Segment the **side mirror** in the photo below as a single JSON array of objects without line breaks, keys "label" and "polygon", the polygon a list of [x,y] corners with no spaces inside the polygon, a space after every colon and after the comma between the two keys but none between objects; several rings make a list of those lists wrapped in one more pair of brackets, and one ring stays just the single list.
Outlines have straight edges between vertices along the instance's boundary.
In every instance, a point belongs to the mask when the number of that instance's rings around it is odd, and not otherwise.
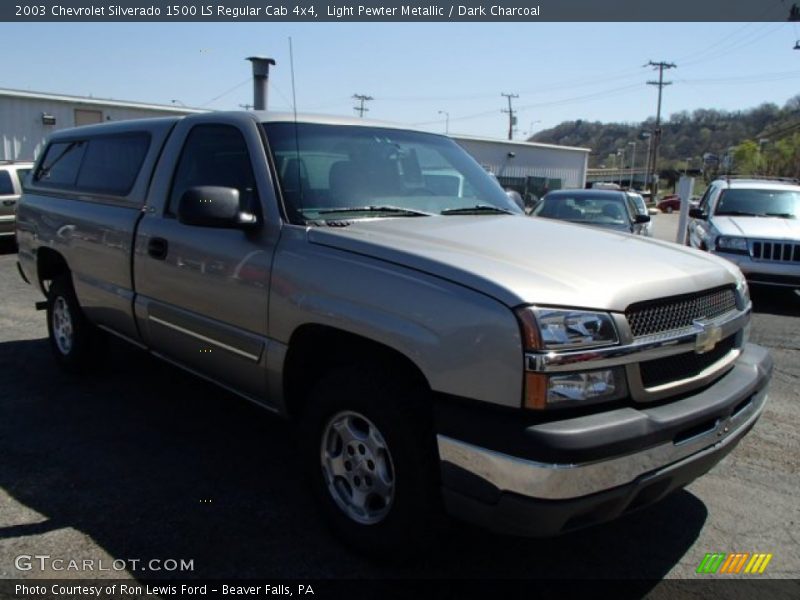
[{"label": "side mirror", "polygon": [[234,188],[211,186],[198,186],[190,188],[184,192],[179,201],[177,212],[178,221],[184,224],[192,226],[220,228],[245,228],[257,224],[256,216],[242,209],[239,191]]},{"label": "side mirror", "polygon": [[693,218],[705,220],[706,218],[707,220],[707,216],[702,209],[698,208],[690,208],[689,212],[689,216]]},{"label": "side mirror", "polygon": [[636,224],[640,224],[647,223],[651,221],[651,219],[650,215],[647,215],[637,214],[634,221]]}]

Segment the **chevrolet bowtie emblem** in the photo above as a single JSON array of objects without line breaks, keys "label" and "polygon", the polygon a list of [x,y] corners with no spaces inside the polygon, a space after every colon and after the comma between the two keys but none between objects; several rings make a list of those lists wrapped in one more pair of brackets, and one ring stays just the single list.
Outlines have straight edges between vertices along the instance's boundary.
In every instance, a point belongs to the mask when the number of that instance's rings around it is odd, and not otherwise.
[{"label": "chevrolet bowtie emblem", "polygon": [[711,351],[722,338],[722,327],[709,323],[704,323],[700,321],[693,321],[695,327],[699,328],[696,339],[695,346],[695,353],[702,354]]}]

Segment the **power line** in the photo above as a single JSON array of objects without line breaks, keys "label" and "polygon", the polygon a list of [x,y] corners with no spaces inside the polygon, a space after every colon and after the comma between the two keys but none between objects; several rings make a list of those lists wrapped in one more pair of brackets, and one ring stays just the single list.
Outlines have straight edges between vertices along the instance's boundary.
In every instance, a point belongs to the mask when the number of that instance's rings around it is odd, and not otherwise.
[{"label": "power line", "polygon": [[[641,82],[635,84],[604,90],[599,92],[544,102],[528,104],[515,109],[516,113],[533,108],[546,107],[555,105],[559,106],[570,103],[579,103],[585,100],[591,100],[620,94],[636,88],[640,88]],[[469,120],[495,114],[495,110],[488,110],[457,117],[450,117],[450,122]],[[434,124],[438,124],[440,120],[433,120],[429,121],[412,123],[413,126],[421,126]]]},{"label": "power line", "polygon": [[[659,78],[657,82],[648,80],[647,85],[654,85],[658,86],[658,96],[656,120],[654,131],[654,136],[651,160],[652,169],[648,168],[648,173],[656,174],[657,162],[657,157],[661,134],[661,129],[660,125],[663,87],[669,85],[673,82],[665,82],[663,79],[663,73],[665,69],[677,68],[675,64],[662,61],[654,63],[651,59],[644,67],[650,66],[659,71]],[[655,198],[657,190],[657,179],[655,176],[651,182],[651,198]]]},{"label": "power line", "polygon": [[513,136],[513,127],[516,123],[516,119],[515,112],[512,107],[512,99],[519,98],[519,94],[501,93],[501,96],[506,97],[508,101],[508,110],[504,109],[500,112],[507,113],[509,116],[508,135],[508,140],[512,140]]},{"label": "power line", "polygon": [[363,118],[364,113],[370,111],[365,105],[366,102],[375,99],[368,95],[359,94],[355,94],[351,97],[354,99],[360,101],[360,105],[354,108],[355,111],[359,113],[359,117]]},{"label": "power line", "polygon": [[232,92],[246,84],[252,82],[252,77],[248,77],[239,83],[222,93],[208,101],[200,105],[200,107],[204,107],[212,103],[226,95]]}]

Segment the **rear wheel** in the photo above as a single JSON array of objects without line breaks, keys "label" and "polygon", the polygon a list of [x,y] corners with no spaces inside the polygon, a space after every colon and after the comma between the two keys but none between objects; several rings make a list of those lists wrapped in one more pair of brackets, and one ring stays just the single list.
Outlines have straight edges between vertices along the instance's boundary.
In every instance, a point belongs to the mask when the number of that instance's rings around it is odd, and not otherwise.
[{"label": "rear wheel", "polygon": [[362,369],[348,368],[334,371],[324,377],[310,394],[308,407],[301,424],[301,439],[303,458],[313,492],[329,525],[343,541],[357,550],[384,557],[405,556],[415,543],[428,536],[437,523],[439,511],[438,462],[427,391],[424,386],[411,384],[396,376],[392,377],[380,369],[366,366]]},{"label": "rear wheel", "polygon": [[56,360],[64,369],[73,372],[80,372],[86,369],[92,361],[95,348],[99,341],[99,334],[95,327],[86,319],[77,300],[70,277],[63,275],[53,280],[48,292],[47,321],[50,345]]}]

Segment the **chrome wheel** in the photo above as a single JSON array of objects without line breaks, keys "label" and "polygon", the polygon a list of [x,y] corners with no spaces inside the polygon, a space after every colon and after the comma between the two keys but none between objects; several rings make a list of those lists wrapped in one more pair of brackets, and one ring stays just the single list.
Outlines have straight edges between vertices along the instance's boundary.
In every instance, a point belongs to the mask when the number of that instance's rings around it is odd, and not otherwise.
[{"label": "chrome wheel", "polygon": [[370,420],[357,412],[345,411],[337,414],[329,420],[323,431],[320,456],[323,476],[330,495],[341,510],[356,522],[367,525],[379,523],[386,517],[393,503],[395,491],[395,473],[391,455],[382,434]]},{"label": "chrome wheel", "polygon": [[68,355],[73,347],[74,332],[72,319],[67,302],[63,296],[58,296],[54,301],[52,313],[52,327],[54,339],[59,350],[64,355]]}]

